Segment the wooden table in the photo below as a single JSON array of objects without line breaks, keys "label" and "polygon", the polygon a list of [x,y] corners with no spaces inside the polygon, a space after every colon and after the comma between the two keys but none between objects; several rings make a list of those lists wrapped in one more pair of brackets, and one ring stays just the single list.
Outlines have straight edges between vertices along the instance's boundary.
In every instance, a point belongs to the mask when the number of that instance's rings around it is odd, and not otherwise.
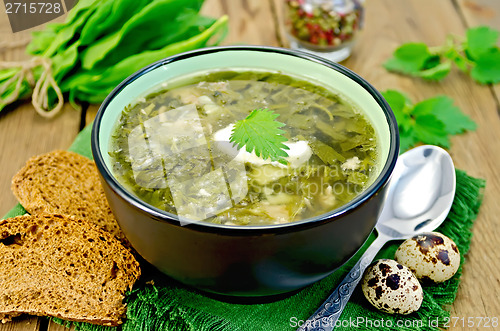
[{"label": "wooden table", "polygon": [[[500,181],[499,177],[500,153],[500,83],[493,87],[478,85],[467,76],[455,69],[445,80],[439,83],[432,83],[388,73],[381,65],[402,42],[421,41],[431,45],[441,45],[448,33],[463,35],[466,28],[486,24],[500,30],[500,0],[367,0],[365,28],[350,58],[342,64],[358,73],[380,90],[397,89],[406,92],[415,102],[437,95],[446,95],[452,97],[457,105],[478,123],[477,131],[453,138],[450,152],[457,167],[466,171],[471,175],[487,179],[484,202],[474,228],[471,249],[467,255],[462,280],[455,303],[450,308],[451,316],[460,318],[477,317],[500,317],[500,202]],[[16,202],[10,191],[10,179],[29,157],[56,149],[67,149],[80,129],[92,121],[98,106],[93,105],[85,111],[73,109],[67,104],[64,111],[54,119],[48,120],[37,115],[29,103],[19,103],[0,112],[0,216],[5,214]],[[226,13],[230,18],[230,32],[225,44],[237,43],[288,46],[282,25],[282,0],[206,0],[203,9],[205,13],[216,16]],[[29,32],[12,33],[4,9],[0,13],[0,60],[16,60],[25,59],[23,47],[5,48],[5,42],[29,40]],[[66,329],[44,319],[26,317],[4,325],[0,325],[0,331],[43,330],[56,331]],[[470,329],[459,320],[453,330]]]}]

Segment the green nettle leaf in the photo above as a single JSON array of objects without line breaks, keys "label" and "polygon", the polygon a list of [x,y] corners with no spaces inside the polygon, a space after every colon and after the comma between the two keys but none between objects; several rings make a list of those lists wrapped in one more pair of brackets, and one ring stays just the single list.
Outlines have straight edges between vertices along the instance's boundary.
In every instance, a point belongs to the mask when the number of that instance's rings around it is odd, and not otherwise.
[{"label": "green nettle leaf", "polygon": [[441,64],[441,57],[438,55],[429,55],[429,56],[420,69],[421,71],[431,69]]},{"label": "green nettle leaf", "polygon": [[415,112],[420,112],[419,108],[426,108],[429,113],[433,113],[439,121],[440,120],[445,126],[446,133],[453,135],[475,130],[478,125],[467,116],[463,114],[459,108],[453,104],[453,99],[447,96],[438,96],[423,101],[415,105]]},{"label": "green nettle leaf", "polygon": [[441,146],[445,148],[449,148],[450,146],[448,135],[445,129],[444,123],[437,119],[435,115],[431,114],[422,115],[415,118],[414,130],[415,136],[417,140],[426,144],[429,144]]},{"label": "green nettle leaf", "polygon": [[279,115],[267,109],[255,109],[244,119],[236,122],[229,140],[239,148],[245,147],[247,152],[251,153],[253,151],[256,155],[265,159],[270,159],[273,161],[277,161],[283,164],[287,164],[287,160],[283,159],[289,155],[284,151],[290,148],[282,143],[288,140],[282,135],[286,132],[280,129],[286,124],[276,121],[276,119]]},{"label": "green nettle leaf", "polygon": [[411,130],[411,124],[410,117],[408,113],[408,109],[407,104],[409,104],[409,101],[405,95],[395,90],[388,90],[382,93],[384,97],[390,106],[396,118],[399,128],[399,130],[405,132]]},{"label": "green nettle leaf", "polygon": [[384,92],[383,91],[383,96],[395,114],[396,115],[404,111],[405,105],[407,102],[405,95],[395,90],[388,90]]},{"label": "green nettle leaf", "polygon": [[496,83],[500,82],[500,50],[496,45],[500,32],[486,26],[479,26],[481,27],[471,28],[466,31],[466,37],[464,42],[462,38],[449,35],[444,45],[430,48],[424,43],[406,43],[397,48],[393,53],[393,57],[385,62],[384,66],[387,70],[429,80],[439,81],[446,77],[452,68],[453,64],[462,71],[471,75],[473,79],[480,83],[487,84]]},{"label": "green nettle leaf", "polygon": [[387,70],[394,71],[411,74],[417,72],[426,65],[429,60],[432,59],[432,55],[429,50],[426,44],[422,43],[408,43],[404,44],[395,50],[393,57],[384,63],[384,65]]},{"label": "green nettle leaf", "polygon": [[480,58],[476,59],[475,65],[471,71],[471,76],[478,82],[487,84],[490,83],[496,83],[500,82],[500,50],[497,48],[493,48],[489,52],[481,54]]},{"label": "green nettle leaf", "polygon": [[382,94],[391,107],[397,119],[400,136],[400,151],[403,152],[413,147],[419,143],[438,145],[446,148],[450,148],[450,135],[453,135],[476,129],[476,124],[457,107],[453,104],[453,100],[446,96],[438,96],[424,100],[414,105],[406,95],[396,90],[388,90],[382,93]]},{"label": "green nettle leaf", "polygon": [[488,52],[491,48],[496,48],[496,44],[499,36],[499,31],[490,28],[486,26],[479,26],[481,27],[472,28],[467,30],[466,35],[467,40],[466,43],[466,47],[468,55],[473,59],[481,58],[481,54]]},{"label": "green nettle leaf", "polygon": [[436,98],[432,98],[424,100],[418,103],[413,106],[412,114],[415,116],[421,116],[431,114],[435,111],[436,105],[439,101],[437,100],[441,97],[434,97]]},{"label": "green nettle leaf", "polygon": [[403,153],[403,152],[408,150],[415,146],[419,143],[419,141],[415,133],[413,128],[411,128],[407,131],[403,132],[402,133],[400,129],[400,152]]}]

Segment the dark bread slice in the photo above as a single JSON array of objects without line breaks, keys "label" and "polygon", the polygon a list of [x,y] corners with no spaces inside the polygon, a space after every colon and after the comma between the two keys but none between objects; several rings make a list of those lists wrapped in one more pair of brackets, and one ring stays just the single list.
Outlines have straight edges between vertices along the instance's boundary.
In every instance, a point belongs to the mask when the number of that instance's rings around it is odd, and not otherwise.
[{"label": "dark bread slice", "polygon": [[130,290],[140,275],[139,264],[131,253],[117,239],[91,223],[64,215],[50,214],[20,216],[0,221],[0,318],[4,323],[16,316],[26,313],[32,315],[57,317],[66,320],[87,322],[95,324],[115,326],[121,323],[127,309],[123,301],[125,293]]},{"label": "dark bread slice", "polygon": [[119,226],[111,210],[104,193],[95,164],[92,160],[73,152],[57,150],[52,152],[34,157],[28,160],[25,166],[13,177],[11,187],[13,193],[21,204],[30,214],[49,213],[65,214],[90,221],[119,238],[126,246],[130,246]]}]

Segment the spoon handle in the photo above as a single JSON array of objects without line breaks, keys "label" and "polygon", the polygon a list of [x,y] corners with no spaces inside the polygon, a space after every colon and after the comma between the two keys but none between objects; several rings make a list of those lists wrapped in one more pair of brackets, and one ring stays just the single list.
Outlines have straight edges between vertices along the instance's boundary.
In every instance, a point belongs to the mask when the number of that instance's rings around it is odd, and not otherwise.
[{"label": "spoon handle", "polygon": [[297,331],[330,331],[334,329],[337,321],[350,298],[355,288],[360,281],[367,266],[371,263],[378,252],[389,239],[389,237],[379,233],[379,235],[368,248],[351,270],[328,298],[309,319],[305,321]]}]

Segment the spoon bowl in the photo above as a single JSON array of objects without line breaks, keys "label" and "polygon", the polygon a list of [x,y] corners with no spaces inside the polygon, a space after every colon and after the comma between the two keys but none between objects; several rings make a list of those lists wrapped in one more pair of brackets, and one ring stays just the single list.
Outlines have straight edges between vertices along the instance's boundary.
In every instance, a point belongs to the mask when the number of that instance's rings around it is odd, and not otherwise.
[{"label": "spoon bowl", "polygon": [[413,149],[401,155],[398,160],[382,211],[376,226],[377,231],[379,235],[386,235],[394,239],[407,239],[418,233],[434,230],[444,221],[449,212],[454,198],[456,183],[453,161],[448,153],[440,147],[425,145]]},{"label": "spoon bowl", "polygon": [[442,148],[430,145],[423,145],[406,152],[399,157],[387,190],[384,206],[375,227],[378,236],[335,290],[319,308],[298,330],[305,331],[326,331],[333,330],[336,323],[354,290],[361,279],[365,270],[385,243],[391,240],[401,240],[410,238],[419,233],[433,231],[445,220],[451,208],[455,194],[456,182],[454,164],[449,154]]}]

